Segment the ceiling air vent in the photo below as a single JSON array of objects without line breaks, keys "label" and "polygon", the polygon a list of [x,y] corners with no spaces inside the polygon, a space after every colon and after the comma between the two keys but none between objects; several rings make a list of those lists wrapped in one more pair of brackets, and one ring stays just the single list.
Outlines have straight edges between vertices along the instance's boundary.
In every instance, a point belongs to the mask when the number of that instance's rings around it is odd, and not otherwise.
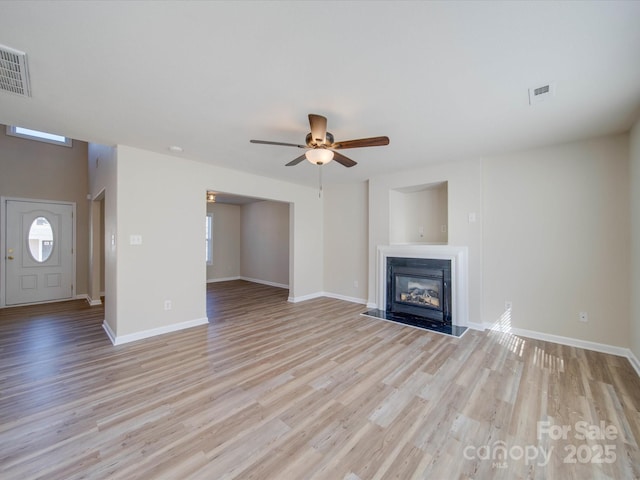
[{"label": "ceiling air vent", "polygon": [[532,105],[539,102],[543,101],[555,95],[555,85],[552,83],[548,83],[537,87],[533,87],[528,89],[529,95],[529,104]]},{"label": "ceiling air vent", "polygon": [[0,45],[0,90],[7,91],[16,94],[29,97],[31,96],[26,54],[2,45]]}]

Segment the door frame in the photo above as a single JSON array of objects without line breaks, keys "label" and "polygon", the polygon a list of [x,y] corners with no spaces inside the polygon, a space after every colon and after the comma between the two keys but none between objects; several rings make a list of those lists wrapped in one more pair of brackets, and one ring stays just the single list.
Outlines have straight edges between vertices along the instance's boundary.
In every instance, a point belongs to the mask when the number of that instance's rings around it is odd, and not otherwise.
[{"label": "door frame", "polygon": [[[6,223],[7,215],[7,201],[17,201],[50,204],[67,205],[72,207],[73,220],[72,223],[72,263],[71,267],[72,291],[72,300],[77,298],[76,292],[77,287],[76,282],[76,256],[77,248],[76,243],[77,225],[76,202],[16,197],[0,196],[0,300],[0,308],[9,308],[30,305],[30,303],[6,306],[6,254],[6,241],[7,227]],[[62,300],[55,300],[43,302],[31,303],[32,304],[54,303],[61,301],[67,301],[68,299]]]}]

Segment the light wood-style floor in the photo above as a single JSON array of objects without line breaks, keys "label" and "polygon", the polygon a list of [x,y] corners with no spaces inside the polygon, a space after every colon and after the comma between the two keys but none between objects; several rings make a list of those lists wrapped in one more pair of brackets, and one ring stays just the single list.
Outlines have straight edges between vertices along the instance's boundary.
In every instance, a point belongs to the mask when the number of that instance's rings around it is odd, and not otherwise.
[{"label": "light wood-style floor", "polygon": [[640,478],[640,380],[626,359],[496,332],[471,331],[458,339],[362,316],[363,306],[332,299],[318,299],[296,304],[287,303],[286,290],[236,281],[209,285],[209,325],[114,347],[101,328],[103,310],[80,301],[0,310],[0,478],[5,479],[279,479],[467,479],[629,479]]}]

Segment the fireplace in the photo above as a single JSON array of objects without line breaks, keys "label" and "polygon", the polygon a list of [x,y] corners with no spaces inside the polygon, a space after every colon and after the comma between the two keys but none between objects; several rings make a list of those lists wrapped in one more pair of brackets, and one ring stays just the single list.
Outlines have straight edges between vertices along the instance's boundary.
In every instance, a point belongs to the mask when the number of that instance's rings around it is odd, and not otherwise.
[{"label": "fireplace", "polygon": [[386,313],[409,317],[415,322],[423,322],[428,324],[447,325],[452,325],[451,267],[451,261],[438,259],[392,257],[387,257],[387,286]]},{"label": "fireplace", "polygon": [[[377,261],[375,289],[375,301],[367,304],[368,310],[364,315],[459,337],[468,329],[468,248],[463,246],[415,244],[399,244],[377,247]],[[390,274],[389,267],[394,271]]]}]

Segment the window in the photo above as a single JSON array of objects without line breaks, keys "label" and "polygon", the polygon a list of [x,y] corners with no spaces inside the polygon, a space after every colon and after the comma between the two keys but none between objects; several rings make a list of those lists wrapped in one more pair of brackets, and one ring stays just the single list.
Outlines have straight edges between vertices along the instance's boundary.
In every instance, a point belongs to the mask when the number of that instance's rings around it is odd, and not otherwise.
[{"label": "window", "polygon": [[213,219],[213,215],[214,214],[210,213],[206,215],[206,233],[205,237],[206,249],[206,254],[205,256],[207,265],[213,265],[213,252],[212,235]]},{"label": "window", "polygon": [[39,141],[59,145],[70,147],[72,146],[72,139],[64,136],[58,135],[17,126],[7,126],[6,131],[7,135]]}]

